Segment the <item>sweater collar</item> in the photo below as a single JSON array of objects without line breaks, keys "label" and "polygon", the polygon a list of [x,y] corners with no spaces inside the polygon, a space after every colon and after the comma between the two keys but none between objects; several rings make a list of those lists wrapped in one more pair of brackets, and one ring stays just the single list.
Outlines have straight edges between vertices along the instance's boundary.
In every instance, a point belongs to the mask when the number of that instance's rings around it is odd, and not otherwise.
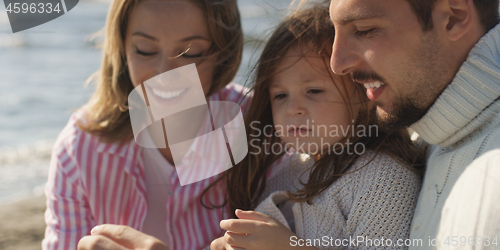
[{"label": "sweater collar", "polygon": [[427,142],[431,144],[437,144],[441,147],[447,147],[454,144],[481,126],[486,117],[477,117],[500,96],[500,25],[497,25],[478,41],[478,43],[471,50],[466,60],[460,68],[452,82],[444,90],[422,119],[413,124],[411,128],[416,132]]}]

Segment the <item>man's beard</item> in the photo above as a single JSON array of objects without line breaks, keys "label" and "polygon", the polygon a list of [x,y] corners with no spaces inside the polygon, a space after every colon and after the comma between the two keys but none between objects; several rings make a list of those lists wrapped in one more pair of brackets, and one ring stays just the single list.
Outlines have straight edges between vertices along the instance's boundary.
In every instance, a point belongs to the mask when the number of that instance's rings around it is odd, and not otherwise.
[{"label": "man's beard", "polygon": [[420,108],[415,105],[410,98],[398,97],[394,102],[393,107],[391,113],[387,113],[383,116],[377,115],[377,125],[384,131],[389,133],[404,128],[408,127],[422,118],[426,114],[428,110],[432,105],[429,105],[425,108]]},{"label": "man's beard", "polygon": [[[419,92],[408,96],[418,97],[414,101],[410,98],[406,96],[400,96],[394,100],[392,111],[381,116],[375,113],[377,124],[380,128],[380,129],[388,133],[394,132],[399,129],[407,127],[421,119],[425,114],[431,105],[427,105],[427,108],[420,108],[415,104],[419,102]],[[352,81],[380,81],[386,83],[388,82],[376,73],[374,72],[370,72],[356,71],[351,74]],[[379,104],[376,100],[375,103],[378,107]],[[423,106],[421,102],[419,106]],[[376,112],[375,108],[372,112]]]},{"label": "man's beard", "polygon": [[[392,132],[409,126],[419,121],[428,111],[433,105],[446,86],[450,83],[456,73],[447,71],[447,74],[441,69],[446,68],[446,62],[442,60],[443,57],[440,52],[442,50],[435,33],[429,33],[422,38],[421,48],[414,54],[415,58],[411,58],[412,64],[407,65],[401,69],[414,69],[411,74],[407,74],[400,77],[400,81],[406,83],[406,92],[396,95],[392,104],[392,111],[377,116],[377,125],[383,130],[387,132]],[[380,79],[387,84],[388,82],[383,78],[374,73],[366,74],[369,78]],[[361,73],[360,77],[366,76]],[[378,105],[380,103],[374,102]]]}]

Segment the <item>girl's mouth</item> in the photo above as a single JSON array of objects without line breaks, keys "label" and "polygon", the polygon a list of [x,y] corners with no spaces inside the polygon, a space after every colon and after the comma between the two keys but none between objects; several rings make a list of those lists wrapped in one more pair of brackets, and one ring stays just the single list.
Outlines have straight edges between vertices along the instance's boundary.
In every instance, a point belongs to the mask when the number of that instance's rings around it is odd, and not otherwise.
[{"label": "girl's mouth", "polygon": [[296,135],[302,136],[307,135],[310,131],[311,130],[306,128],[302,128],[298,127],[300,128],[293,128],[288,131],[288,134],[294,136],[298,136]]}]

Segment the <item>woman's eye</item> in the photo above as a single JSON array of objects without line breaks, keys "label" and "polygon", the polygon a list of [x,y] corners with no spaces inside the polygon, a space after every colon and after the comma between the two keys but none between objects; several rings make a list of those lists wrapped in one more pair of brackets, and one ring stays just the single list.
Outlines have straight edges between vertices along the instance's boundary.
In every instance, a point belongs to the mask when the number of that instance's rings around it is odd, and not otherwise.
[{"label": "woman's eye", "polygon": [[185,53],[181,55],[186,58],[198,58],[204,55],[203,54],[203,53],[196,54],[192,55]]},{"label": "woman's eye", "polygon": [[359,31],[359,30],[355,32],[356,36],[362,37],[366,37],[373,34],[374,32],[375,34],[376,29],[374,28],[371,29],[363,31]]},{"label": "woman's eye", "polygon": [[286,97],[286,94],[282,94],[284,93],[280,94],[276,94],[274,97],[275,100],[282,99]]},{"label": "woman's eye", "polygon": [[138,49],[136,49],[136,53],[142,56],[152,56],[156,54],[156,52],[148,52],[142,51]]},{"label": "woman's eye", "polygon": [[314,94],[322,93],[324,91],[320,89],[311,89],[307,92]]},{"label": "woman's eye", "polygon": [[[193,54],[193,52],[191,50],[191,45],[193,44],[189,44],[187,48],[183,51],[178,54],[174,57],[169,58],[171,59],[175,59],[181,57],[187,58],[190,59],[194,59],[202,57],[204,54],[204,52],[203,51],[197,54]],[[188,53],[189,51],[189,55]]]}]

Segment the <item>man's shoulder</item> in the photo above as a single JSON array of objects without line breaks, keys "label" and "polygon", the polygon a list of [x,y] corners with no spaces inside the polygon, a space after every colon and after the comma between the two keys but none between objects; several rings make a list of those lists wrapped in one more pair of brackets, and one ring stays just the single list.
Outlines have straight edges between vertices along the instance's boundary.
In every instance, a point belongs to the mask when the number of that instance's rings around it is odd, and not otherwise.
[{"label": "man's shoulder", "polygon": [[486,135],[483,140],[481,148],[478,154],[481,155],[488,153],[488,152],[496,149],[500,149],[500,115],[499,113],[497,117],[496,121],[497,120],[499,124],[487,134]]},{"label": "man's shoulder", "polygon": [[[462,175],[467,175],[467,171],[481,172],[486,173],[490,173],[494,172],[500,175],[500,142],[496,142],[496,148],[491,149],[480,156],[471,163],[466,169]],[[489,178],[495,178],[500,179],[500,176],[489,176]]]},{"label": "man's shoulder", "polygon": [[498,213],[498,205],[500,201],[500,169],[500,147],[489,151],[479,157],[468,166],[455,183],[453,188],[443,207],[438,236],[441,244],[446,239],[454,236],[461,237],[480,237],[484,239],[488,238],[492,239],[497,236],[500,231],[500,217]]}]

